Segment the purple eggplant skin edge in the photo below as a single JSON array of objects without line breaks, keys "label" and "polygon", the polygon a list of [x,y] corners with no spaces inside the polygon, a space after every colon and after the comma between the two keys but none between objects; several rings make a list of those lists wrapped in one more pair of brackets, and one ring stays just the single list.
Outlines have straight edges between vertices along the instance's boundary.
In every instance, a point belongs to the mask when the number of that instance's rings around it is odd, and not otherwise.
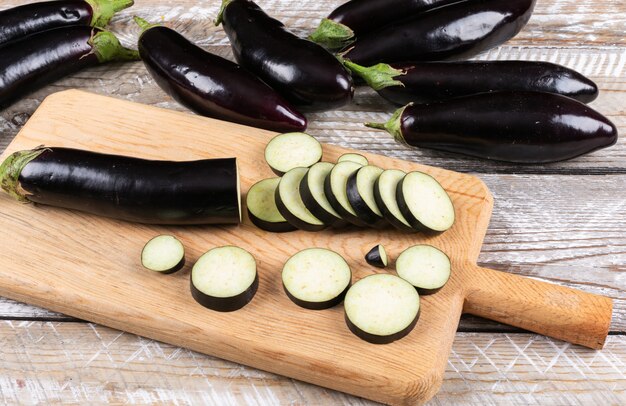
[{"label": "purple eggplant skin edge", "polygon": [[55,1],[37,2],[23,5],[0,11],[0,46],[27,36],[36,33],[66,26],[73,26],[77,25],[103,28],[107,25],[115,13],[133,5],[133,0],[59,0]]},{"label": "purple eggplant skin edge", "polygon": [[280,196],[279,188],[277,186],[275,193],[275,199],[276,205],[280,214],[292,225],[298,229],[304,231],[315,232],[320,231],[326,228],[327,224],[324,223],[320,225],[308,223],[300,219],[291,213],[285,205],[282,200]]},{"label": "purple eggplant skin edge", "polygon": [[598,87],[592,80],[569,68],[548,62],[524,61],[474,61],[452,62],[427,62],[380,64],[369,67],[364,67],[344,59],[344,64],[363,79],[384,98],[392,103],[401,106],[411,103],[428,103],[481,93],[500,91],[530,91],[560,94],[588,104],[598,97]]},{"label": "purple eggplant skin edge", "polygon": [[41,204],[89,213],[100,216],[145,224],[178,225],[219,224],[240,224],[237,164],[235,158],[198,160],[185,162],[157,161],[64,148],[49,148],[41,147],[33,150],[19,151],[9,156],[0,166],[0,187],[19,201]]},{"label": "purple eggplant skin edge", "polygon": [[190,279],[190,288],[191,294],[195,301],[202,306],[211,310],[222,312],[231,312],[239,310],[252,301],[258,289],[259,283],[259,277],[257,273],[253,282],[244,292],[232,297],[215,297],[205,294],[195,287],[191,278]]},{"label": "purple eggplant skin edge", "polygon": [[397,187],[396,194],[396,198],[398,205],[400,211],[410,225],[417,231],[419,231],[429,236],[437,236],[448,230],[434,230],[426,226],[415,217],[411,211],[404,196],[404,194],[402,186],[406,178],[401,179]]},{"label": "purple eggplant skin edge", "polygon": [[388,344],[392,342],[400,339],[406,336],[413,330],[417,323],[420,317],[421,313],[421,306],[416,316],[412,322],[404,329],[398,332],[391,335],[385,336],[377,335],[369,333],[361,329],[351,322],[349,318],[344,311],[344,318],[347,325],[350,331],[358,337],[367,342],[374,344]]},{"label": "purple eggplant skin edge", "polygon": [[221,23],[229,38],[235,59],[244,67],[254,73],[299,109],[306,112],[315,112],[331,110],[347,104],[351,101],[354,93],[354,87],[351,75],[338,59],[321,46],[309,40],[300,38],[292,33],[279,21],[269,16],[251,0],[223,0],[222,8],[215,23]]},{"label": "purple eggplant skin edge", "polygon": [[167,27],[150,25],[142,19],[134,19],[144,30],[138,41],[138,49],[145,66],[160,88],[184,106],[201,115],[277,132],[299,132],[306,129],[307,119],[286,100],[254,75],[242,67],[221,57],[205,51],[189,41],[180,34]]},{"label": "purple eggplant skin edge", "polygon": [[351,174],[347,181],[346,190],[349,202],[354,211],[357,213],[357,217],[367,224],[369,227],[376,228],[381,228],[388,224],[386,220],[382,217],[377,215],[367,204],[360,195],[357,185],[357,177],[360,169]]},{"label": "purple eggplant skin edge", "polygon": [[138,52],[122,47],[118,40],[112,33],[87,26],[71,26],[58,28],[31,35],[20,40],[14,41],[0,48],[0,110],[33,91],[38,89],[61,78],[86,68],[111,61],[130,61],[139,60]]},{"label": "purple eggplant skin edge", "polygon": [[289,299],[297,305],[303,308],[311,310],[323,310],[331,308],[339,304],[343,301],[345,296],[351,285],[351,283],[336,297],[326,301],[320,302],[315,302],[305,301],[297,298],[290,293],[283,283],[283,288],[285,292]]},{"label": "purple eggplant skin edge", "polygon": [[374,247],[365,255],[365,259],[368,264],[378,268],[386,268],[387,265],[385,265],[380,254],[380,244],[379,244]]},{"label": "purple eggplant skin edge", "polygon": [[308,177],[309,173],[308,171],[301,181],[299,189],[302,200],[308,210],[317,218],[324,223],[334,227],[343,226],[345,222],[342,218],[337,218],[334,214],[330,213],[317,202],[313,196],[308,184]]},{"label": "purple eggplant skin edge", "polygon": [[349,223],[358,227],[369,227],[369,225],[361,219],[346,210],[337,200],[334,195],[332,191],[330,179],[330,173],[325,181],[324,186],[325,195],[328,199],[330,204],[335,210],[341,216],[343,220]]},{"label": "purple eggplant skin edge", "polygon": [[475,2],[471,1],[456,3],[391,24],[361,37],[351,46],[340,53],[342,57],[360,65],[368,66],[383,62],[388,63],[411,61],[430,61],[466,59],[503,43],[517,35],[530,19],[536,0],[485,0]]},{"label": "purple eggplant skin edge", "polygon": [[374,185],[374,197],[377,204],[382,213],[384,218],[394,227],[400,231],[414,233],[420,231],[408,226],[396,218],[387,207],[381,196],[378,188],[379,186],[379,179],[377,179]]},{"label": "purple eggplant skin edge", "polygon": [[166,271],[156,271],[147,269],[153,273],[165,275],[169,275],[175,273],[179,271],[183,268],[186,263],[186,260],[184,256],[179,263],[177,265]]},{"label": "purple eggplant skin edge", "polygon": [[544,164],[567,160],[614,145],[618,138],[617,128],[610,120],[583,103],[567,97],[549,93],[527,92],[496,92],[473,95],[429,104],[410,104],[397,110],[386,124],[368,123],[368,127],[387,130],[396,140],[415,147],[421,147],[462,154],[484,159],[523,164]]},{"label": "purple eggplant skin edge", "polygon": [[289,232],[298,230],[292,224],[286,221],[282,222],[271,222],[261,219],[257,217],[248,209],[248,216],[251,222],[257,227],[262,230],[274,233],[282,233]]}]

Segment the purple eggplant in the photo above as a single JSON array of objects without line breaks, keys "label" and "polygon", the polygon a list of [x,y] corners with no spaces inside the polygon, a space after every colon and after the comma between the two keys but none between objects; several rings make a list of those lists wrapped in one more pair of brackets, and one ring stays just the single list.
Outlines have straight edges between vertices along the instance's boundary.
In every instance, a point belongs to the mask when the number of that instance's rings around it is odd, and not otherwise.
[{"label": "purple eggplant", "polygon": [[139,59],[138,53],[121,46],[118,40],[112,33],[86,26],[72,26],[54,29],[31,35],[20,40],[12,42],[0,48],[0,110],[14,101],[39,88],[56,80],[85,68],[111,61],[126,61]]},{"label": "purple eggplant", "polygon": [[536,0],[484,0],[482,1],[465,1],[418,15],[384,27],[359,38],[357,42],[341,54],[344,58],[361,65],[371,65],[382,62],[387,63],[414,61],[432,61],[456,59],[464,59],[499,45],[512,38],[525,26],[531,16]]},{"label": "purple eggplant", "polygon": [[250,0],[223,0],[223,4],[216,24],[222,24],[230,40],[235,58],[241,65],[257,75],[297,107],[305,111],[324,111],[340,107],[350,102],[354,92],[353,82],[350,74],[338,59],[321,46],[309,40],[300,38],[292,33],[279,21],[267,15],[260,7]]},{"label": "purple eggplant", "polygon": [[524,91],[545,92],[559,94],[587,103],[597,99],[598,89],[595,83],[578,72],[562,66],[546,62],[520,61],[419,62],[414,63],[379,64],[369,67],[363,67],[347,60],[343,63],[363,79],[386,100],[398,105],[405,105],[412,102],[419,103],[427,103],[480,93],[499,91]]},{"label": "purple eggplant", "polygon": [[429,148],[494,160],[530,164],[562,161],[611,146],[616,143],[618,135],[615,125],[602,115],[579,101],[557,94],[534,92],[496,92],[472,95],[428,104],[411,104],[399,109],[386,124],[368,123],[369,127],[387,130],[399,141],[418,147]]},{"label": "purple eggplant", "polygon": [[329,14],[327,18],[323,19],[316,31],[311,34],[310,39],[330,49],[342,48],[354,41],[356,36],[361,36],[389,24],[406,18],[413,15],[459,2],[461,0],[350,0],[337,8]]},{"label": "purple eggplant", "polygon": [[287,101],[266,84],[244,68],[223,58],[205,51],[189,41],[174,30],[161,26],[152,26],[143,20],[136,18],[137,22],[144,30],[139,39],[138,46],[140,55],[147,69],[162,89],[180,103],[201,115],[279,132],[294,132],[303,131],[307,125],[307,119]]},{"label": "purple eggplant", "polygon": [[36,2],[0,11],[0,45],[16,40],[35,33],[65,26],[80,25],[99,27],[106,26],[115,13],[133,5],[133,0],[60,0],[58,1]]}]

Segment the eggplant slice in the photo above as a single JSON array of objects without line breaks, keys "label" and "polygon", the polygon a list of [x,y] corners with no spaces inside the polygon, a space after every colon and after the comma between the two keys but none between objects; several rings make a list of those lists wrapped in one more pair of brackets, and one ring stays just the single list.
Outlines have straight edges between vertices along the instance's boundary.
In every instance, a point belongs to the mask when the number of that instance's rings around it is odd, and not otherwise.
[{"label": "eggplant slice", "polygon": [[225,246],[212,249],[200,257],[191,271],[191,292],[194,299],[201,305],[210,309],[222,312],[228,312],[237,310],[243,307],[251,301],[257,290],[259,281],[257,271],[256,261],[252,255],[244,249],[233,246]]},{"label": "eggplant slice", "polygon": [[349,177],[346,186],[347,197],[350,204],[356,213],[358,217],[370,226],[376,228],[383,226],[387,223],[383,217],[382,213],[375,201],[374,192],[374,185],[379,176],[383,173],[383,169],[372,165],[362,167]]},{"label": "eggplant slice", "polygon": [[322,148],[320,143],[313,137],[305,133],[298,132],[294,133],[288,133],[279,135],[270,140],[265,149],[265,160],[275,174],[279,176],[282,176],[292,169],[299,167],[310,167],[321,160],[322,156]]},{"label": "eggplant slice", "polygon": [[401,170],[391,169],[383,172],[376,181],[374,187],[374,196],[376,203],[380,209],[385,219],[396,228],[403,231],[416,231],[408,222],[400,210],[398,206],[396,194],[398,184],[407,174]]},{"label": "eggplant slice", "polygon": [[280,213],[276,205],[275,194],[281,178],[270,178],[258,182],[251,187],[248,192],[246,198],[247,208],[250,220],[259,228],[263,230],[277,233],[282,232],[287,232],[296,230],[296,228],[288,222]]},{"label": "eggplant slice", "polygon": [[360,219],[348,200],[347,191],[347,182],[350,176],[363,166],[359,163],[346,161],[336,164],[327,177],[324,186],[325,193],[331,205],[343,219],[359,227],[366,227],[367,223]]},{"label": "eggplant slice", "polygon": [[300,185],[309,170],[306,168],[294,168],[285,174],[280,181],[275,194],[276,205],[280,213],[288,222],[299,229],[306,231],[319,231],[325,228],[326,224],[311,213],[306,207],[301,197],[300,190]]},{"label": "eggplant slice", "polygon": [[347,153],[342,155],[338,158],[337,163],[343,162],[346,161],[355,162],[360,164],[364,166],[368,165],[369,163],[368,159],[362,155],[354,153]]},{"label": "eggplant slice", "polygon": [[440,233],[451,228],[455,220],[455,213],[453,204],[449,196],[443,187],[431,176],[421,172],[416,171],[408,174],[399,182],[396,193],[397,201],[401,212],[412,227],[416,229],[428,232]]},{"label": "eggplant slice", "polygon": [[379,244],[374,247],[366,254],[365,259],[367,263],[373,266],[380,268],[385,268],[388,264],[388,257],[385,249],[383,245]]},{"label": "eggplant slice", "polygon": [[309,248],[294,254],[285,264],[282,273],[282,280],[284,289],[288,297],[295,303],[304,308],[315,310],[327,309],[341,303],[351,283],[351,270],[346,261],[336,252],[320,248]]},{"label": "eggplant slice", "polygon": [[354,284],[348,291],[344,300],[345,318],[348,328],[356,335],[366,341],[376,344],[386,344],[406,336],[415,326],[419,317],[420,305],[420,298],[416,290],[411,284],[396,276],[388,274],[377,274],[365,277]]},{"label": "eggplant slice", "polygon": [[308,210],[316,217],[327,224],[337,226],[344,224],[343,220],[339,214],[331,205],[325,193],[324,184],[326,178],[335,165],[327,162],[318,162],[312,166],[302,180],[300,186],[300,192],[302,200]]},{"label": "eggplant slice", "polygon": [[183,268],[185,261],[185,252],[183,244],[176,237],[169,235],[160,235],[153,238],[145,244],[141,254],[141,262],[144,268],[163,274],[170,274],[178,271]]},{"label": "eggplant slice", "polygon": [[450,278],[451,270],[451,263],[449,257],[439,249],[429,245],[416,245],[407,249],[400,254],[396,262],[396,269],[398,276],[410,283],[423,295],[435,293],[445,285]]}]

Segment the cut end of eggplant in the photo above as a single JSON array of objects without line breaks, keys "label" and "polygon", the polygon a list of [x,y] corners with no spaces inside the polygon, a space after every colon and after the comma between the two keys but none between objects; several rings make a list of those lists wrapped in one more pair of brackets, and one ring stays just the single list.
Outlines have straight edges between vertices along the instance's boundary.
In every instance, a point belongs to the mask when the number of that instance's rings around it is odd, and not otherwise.
[{"label": "cut end of eggplant", "polygon": [[308,210],[316,217],[325,223],[331,225],[335,225],[343,222],[342,218],[332,206],[327,197],[324,188],[325,180],[335,165],[327,162],[319,162],[312,166],[302,180],[300,186],[300,192],[302,200]]},{"label": "cut end of eggplant", "polygon": [[185,252],[183,244],[175,237],[170,235],[160,235],[153,238],[145,244],[141,254],[141,262],[144,268],[156,272],[164,274],[170,274],[178,271],[183,268],[185,261]]},{"label": "cut end of eggplant", "polygon": [[407,174],[398,184],[397,193],[397,200],[400,211],[413,228],[420,229],[429,232],[439,233],[448,230],[454,224],[455,218],[455,213],[453,204],[449,196],[443,187],[431,176],[418,171]]},{"label": "cut end of eggplant", "polygon": [[348,161],[353,162],[360,164],[364,166],[368,165],[369,163],[368,159],[362,155],[354,153],[348,153],[342,155],[338,158],[337,163]]},{"label": "cut end of eggplant", "polygon": [[399,183],[406,175],[403,171],[393,169],[391,170],[385,170],[376,181],[374,187],[374,198],[385,219],[396,228],[403,231],[416,231],[408,222],[398,207],[397,198],[397,187]]},{"label": "cut end of eggplant", "polygon": [[304,133],[286,133],[274,137],[267,145],[265,151],[265,160],[272,170],[279,176],[283,175],[294,168],[306,168],[310,167],[321,160],[322,156],[322,148],[320,143],[313,137]]},{"label": "cut end of eggplant", "polygon": [[449,257],[444,253],[435,247],[428,245],[417,245],[407,249],[400,254],[396,262],[396,269],[398,276],[405,280],[417,288],[420,294],[431,294],[436,292],[444,286],[450,278],[451,270],[451,263]]},{"label": "cut end of eggplant", "polygon": [[351,270],[346,261],[337,253],[326,249],[318,248],[312,248],[301,251],[294,255],[285,263],[282,273],[282,281],[287,296],[296,304],[307,309],[320,310],[332,307],[340,303],[343,299],[351,283]]},{"label": "cut end of eggplant", "polygon": [[378,274],[366,277],[355,283],[348,291],[344,300],[345,318],[349,329],[360,338],[373,344],[386,344],[406,336],[415,326],[419,317],[420,303],[419,295],[413,286],[397,276],[386,274]]},{"label": "cut end of eggplant", "polygon": [[256,262],[253,256],[244,249],[233,246],[227,246],[212,249],[200,257],[194,266],[191,273],[191,292],[194,299],[201,305],[210,309],[222,312],[234,311],[240,309],[252,300],[258,288],[258,278]]},{"label": "cut end of eggplant", "polygon": [[276,190],[281,179],[279,178],[273,178],[260,181],[253,185],[249,190],[247,194],[246,201],[249,217],[253,224],[263,230],[273,232],[286,232],[296,230],[296,228],[288,222],[280,213],[276,205]]},{"label": "cut end of eggplant", "polygon": [[346,189],[348,200],[358,217],[370,226],[374,227],[378,227],[386,223],[383,218],[382,213],[375,200],[374,193],[374,186],[379,176],[382,174],[383,170],[373,165],[369,165],[360,168],[357,172],[353,173],[348,179]]},{"label": "cut end of eggplant", "polygon": [[388,259],[386,251],[383,245],[379,244],[371,249],[366,255],[365,258],[366,262],[371,265],[380,268],[385,268],[388,264]]},{"label": "cut end of eggplant", "polygon": [[300,185],[309,170],[306,168],[294,168],[287,173],[282,177],[276,190],[275,197],[276,205],[281,215],[291,224],[299,229],[307,231],[319,231],[327,227],[323,222],[312,214],[306,207],[302,199],[300,191]]}]

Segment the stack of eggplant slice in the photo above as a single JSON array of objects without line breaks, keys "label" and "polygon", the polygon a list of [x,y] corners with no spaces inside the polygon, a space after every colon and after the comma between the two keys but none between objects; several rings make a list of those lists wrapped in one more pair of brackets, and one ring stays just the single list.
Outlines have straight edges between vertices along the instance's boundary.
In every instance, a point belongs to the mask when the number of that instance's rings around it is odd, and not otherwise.
[{"label": "stack of eggplant slice", "polygon": [[5,10],[0,12],[0,110],[33,91],[84,68],[112,61],[129,61],[138,59],[137,52],[124,48],[113,34],[102,29],[110,20],[115,13],[132,5],[133,0],[65,0],[30,4]]}]

